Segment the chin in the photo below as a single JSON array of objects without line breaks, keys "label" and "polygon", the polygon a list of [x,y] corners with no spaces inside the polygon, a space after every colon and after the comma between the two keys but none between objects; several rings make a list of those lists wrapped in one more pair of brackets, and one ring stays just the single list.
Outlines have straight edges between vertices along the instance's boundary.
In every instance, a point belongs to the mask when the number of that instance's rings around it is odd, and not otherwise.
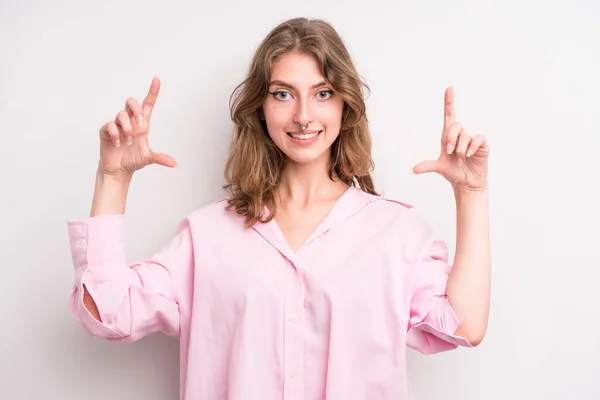
[{"label": "chin", "polygon": [[319,162],[325,158],[329,158],[329,151],[316,154],[307,154],[305,151],[304,154],[297,154],[300,152],[289,152],[285,153],[288,159],[293,162],[299,164],[310,164]]}]

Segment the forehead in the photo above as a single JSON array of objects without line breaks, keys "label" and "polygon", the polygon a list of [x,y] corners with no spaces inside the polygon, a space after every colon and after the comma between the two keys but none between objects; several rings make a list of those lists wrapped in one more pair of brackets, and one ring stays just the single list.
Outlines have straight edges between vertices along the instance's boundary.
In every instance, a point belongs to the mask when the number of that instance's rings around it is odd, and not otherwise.
[{"label": "forehead", "polygon": [[271,71],[271,81],[278,80],[294,85],[302,86],[307,85],[311,85],[319,81],[325,80],[321,72],[318,64],[313,56],[305,54],[294,53],[290,53],[282,56],[274,62]]}]

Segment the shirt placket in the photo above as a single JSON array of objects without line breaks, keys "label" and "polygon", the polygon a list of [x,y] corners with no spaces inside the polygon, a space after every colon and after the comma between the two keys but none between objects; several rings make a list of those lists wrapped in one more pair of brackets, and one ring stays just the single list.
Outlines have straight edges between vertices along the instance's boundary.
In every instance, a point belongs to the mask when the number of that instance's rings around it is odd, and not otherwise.
[{"label": "shirt placket", "polygon": [[292,261],[288,259],[289,266],[285,297],[284,350],[284,400],[300,400],[302,397],[302,388],[303,370],[302,365],[303,361],[302,352],[302,315],[301,311],[303,306],[302,276],[302,272]]}]

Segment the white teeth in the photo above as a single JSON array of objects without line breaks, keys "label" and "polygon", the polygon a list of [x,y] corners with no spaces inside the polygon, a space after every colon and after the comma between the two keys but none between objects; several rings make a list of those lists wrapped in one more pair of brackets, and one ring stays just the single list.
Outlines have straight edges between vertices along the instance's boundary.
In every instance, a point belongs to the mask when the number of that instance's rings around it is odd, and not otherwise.
[{"label": "white teeth", "polygon": [[313,138],[319,135],[321,133],[319,132],[315,132],[317,133],[307,134],[290,134],[293,138],[303,140],[308,140]]}]

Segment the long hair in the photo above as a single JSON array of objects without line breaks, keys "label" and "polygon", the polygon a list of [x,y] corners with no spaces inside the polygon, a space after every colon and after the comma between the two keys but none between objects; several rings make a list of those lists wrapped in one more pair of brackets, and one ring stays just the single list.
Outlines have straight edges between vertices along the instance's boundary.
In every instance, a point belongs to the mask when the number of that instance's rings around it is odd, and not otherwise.
[{"label": "long hair", "polygon": [[[285,154],[279,149],[269,136],[266,125],[260,116],[262,104],[268,94],[269,82],[273,64],[283,55],[294,52],[313,56],[320,67],[321,73],[332,86],[335,93],[345,101],[339,137],[332,143],[329,175],[332,180],[336,176],[350,187],[358,185],[363,191],[376,195],[371,174],[374,167],[371,155],[371,140],[366,113],[363,89],[368,91],[369,87],[360,77],[340,36],[330,24],[322,20],[301,18],[295,18],[284,22],[274,28],[259,45],[250,64],[246,79],[235,88],[230,98],[230,111],[234,128],[229,157],[226,164],[224,189],[230,193],[227,208],[245,217],[245,224],[248,228],[259,221],[267,222],[276,215],[276,193],[286,162]],[[263,213],[265,206],[270,211],[266,217]]]}]

